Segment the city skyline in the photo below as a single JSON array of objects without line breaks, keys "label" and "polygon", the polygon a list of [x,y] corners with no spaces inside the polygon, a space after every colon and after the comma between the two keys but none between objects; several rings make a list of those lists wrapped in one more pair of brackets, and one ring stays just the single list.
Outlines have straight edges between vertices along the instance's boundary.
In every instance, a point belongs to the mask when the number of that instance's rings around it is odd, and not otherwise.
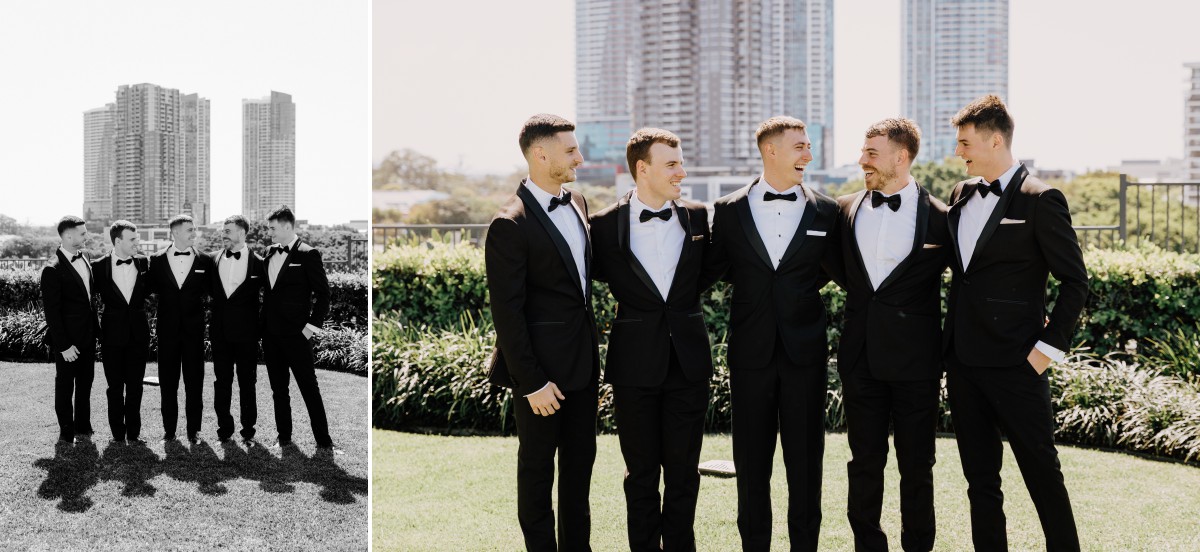
[{"label": "city skyline", "polygon": [[272,90],[269,96],[258,99],[242,99],[243,121],[242,131],[243,145],[242,212],[250,220],[263,220],[274,210],[282,205],[295,205],[295,176],[296,106],[289,94]]},{"label": "city skyline", "polygon": [[270,90],[286,90],[304,103],[304,125],[296,147],[296,217],[317,224],[335,224],[367,218],[370,195],[363,183],[369,181],[369,40],[367,3],[336,4],[316,1],[209,2],[200,9],[186,11],[148,0],[127,1],[116,7],[77,0],[50,5],[30,3],[0,7],[0,20],[9,23],[0,34],[0,48],[12,52],[36,51],[36,55],[9,56],[4,80],[15,85],[0,87],[0,117],[7,132],[0,134],[0,187],[7,195],[0,203],[0,213],[37,225],[53,225],[63,214],[80,214],[84,195],[83,112],[105,104],[120,84],[149,83],[198,94],[210,100],[211,168],[210,220],[219,220],[241,211],[242,151],[242,99],[258,97]]},{"label": "city skyline", "polygon": [[[515,141],[516,129],[532,113],[549,112],[576,119],[574,79],[574,3],[548,4],[516,1],[502,6],[484,4],[472,7],[473,18],[461,19],[454,35],[436,32],[420,22],[454,17],[459,8],[438,4],[423,4],[417,14],[384,2],[374,5],[373,164],[391,151],[408,147],[436,159],[441,167],[476,174],[507,174],[523,166]],[[1136,9],[1112,2],[1010,0],[1009,91],[1007,99],[1017,124],[1014,155],[1035,160],[1040,167],[1080,171],[1116,165],[1123,159],[1158,159],[1183,156],[1184,62],[1200,60],[1200,43],[1189,39],[1188,21],[1200,18],[1200,6],[1182,2],[1149,2]],[[862,133],[872,122],[901,113],[901,0],[834,1],[834,24],[835,166],[853,164],[858,159]],[[407,51],[437,51],[439,56],[402,56]],[[411,86],[411,75],[438,86]],[[1077,16],[1081,11],[1090,14],[1086,22]]]}]

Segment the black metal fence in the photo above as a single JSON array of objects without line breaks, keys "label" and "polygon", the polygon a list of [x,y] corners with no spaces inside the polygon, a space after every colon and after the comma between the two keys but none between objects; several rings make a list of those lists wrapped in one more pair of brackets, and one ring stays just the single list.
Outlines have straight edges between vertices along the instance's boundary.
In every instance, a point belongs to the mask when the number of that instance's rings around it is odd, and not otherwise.
[{"label": "black metal fence", "polygon": [[1165,182],[1145,183],[1133,182],[1123,173],[1120,177],[1120,212],[1119,216],[1120,238],[1131,245],[1137,245],[1147,241],[1170,251],[1200,253],[1200,182]]},{"label": "black metal fence", "polygon": [[374,251],[379,252],[396,243],[406,243],[410,240],[415,239],[419,240],[436,239],[456,245],[463,244],[482,246],[489,224],[377,224],[372,226],[372,244]]}]

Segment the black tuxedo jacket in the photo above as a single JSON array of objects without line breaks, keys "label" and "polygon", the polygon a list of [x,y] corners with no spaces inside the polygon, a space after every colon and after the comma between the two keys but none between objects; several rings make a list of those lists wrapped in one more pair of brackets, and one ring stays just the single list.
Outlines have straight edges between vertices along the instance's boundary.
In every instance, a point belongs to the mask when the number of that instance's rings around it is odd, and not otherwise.
[{"label": "black tuxedo jacket", "polygon": [[215,268],[212,264],[211,258],[192,249],[194,258],[191,268],[181,286],[177,283],[170,264],[171,247],[151,255],[149,273],[152,291],[158,296],[156,323],[156,333],[159,340],[183,338],[188,339],[202,339],[204,332],[204,311],[201,300],[210,290],[210,278],[215,277]]},{"label": "black tuxedo jacket", "polygon": [[[978,178],[960,182],[955,186],[948,215],[953,271],[943,342],[947,349],[952,345],[958,359],[971,366],[1017,366],[1023,363],[1036,342],[1041,341],[1064,352],[1069,351],[1074,330],[1088,295],[1088,276],[1065,198],[1062,193],[1030,175],[1023,164],[1012,178],[983,229],[968,267],[964,270],[958,244],[958,230],[961,211],[967,199],[974,195],[982,180]],[[1059,294],[1046,325],[1046,287],[1049,273],[1060,281]]]},{"label": "black tuxedo jacket", "polygon": [[[270,286],[269,278],[264,284],[262,311],[263,331],[268,335],[292,335],[301,333],[307,323],[321,329],[329,311],[330,303],[330,290],[320,251],[298,240],[289,252],[276,278],[275,286]],[[263,264],[264,278],[268,278],[270,259],[277,253],[273,251],[268,253]]]},{"label": "black tuxedo jacket", "polygon": [[942,276],[952,255],[947,224],[947,206],[918,185],[915,233],[910,253],[885,279],[876,291],[873,287],[858,245],[855,227],[856,216],[867,194],[866,190],[838,197],[840,244],[844,266],[844,288],[847,292],[843,327],[838,350],[838,367],[840,371],[850,370],[865,356],[872,378],[884,381],[910,381],[940,378],[942,370],[941,291]]},{"label": "black tuxedo jacket", "polygon": [[818,290],[840,274],[841,258],[837,240],[837,203],[827,196],[803,187],[803,200],[807,202],[802,218],[778,268],[773,265],[753,219],[747,193],[759,182],[757,178],[753,183],[715,201],[711,253],[706,259],[706,271],[711,275],[720,275],[733,286],[728,347],[730,370],[764,369],[772,357],[776,341],[782,339],[788,357],[796,364],[808,365],[827,364],[827,312]]},{"label": "black tuxedo jacket", "polygon": [[220,339],[231,342],[257,342],[259,334],[260,297],[261,291],[268,282],[265,261],[247,247],[242,250],[242,255],[248,255],[245,278],[229,297],[226,292],[220,276],[220,263],[224,261],[225,249],[220,249],[208,254],[215,268],[211,280],[211,312],[209,324],[209,339]]},{"label": "black tuxedo jacket", "polygon": [[680,257],[676,260],[676,271],[665,301],[656,285],[632,251],[629,230],[631,190],[611,206],[591,216],[593,251],[592,277],[608,283],[611,292],[618,302],[617,314],[610,331],[604,377],[609,384],[645,387],[660,385],[667,377],[672,343],[685,377],[692,382],[710,379],[713,370],[709,340],[700,303],[700,281],[704,255],[709,239],[708,215],[704,205],[684,200],[676,201],[671,222],[681,224],[685,233]]},{"label": "black tuxedo jacket", "polygon": [[[83,280],[60,249],[56,249],[54,258],[49,260],[42,270],[40,281],[40,287],[46,324],[46,342],[51,348],[52,357],[56,360],[62,360],[60,353],[74,346],[82,353],[94,349],[99,327],[97,318],[90,295]],[[96,289],[94,280],[91,289]]]},{"label": "black tuxedo jacket", "polygon": [[113,278],[112,254],[110,253],[93,262],[92,266],[95,283],[94,291],[100,295],[103,306],[101,318],[101,340],[104,345],[143,347],[149,343],[149,326],[145,309],[145,304],[149,291],[149,258],[143,255],[134,255],[133,264],[137,274],[130,298],[127,302]]},{"label": "black tuxedo jacket", "polygon": [[[516,395],[523,396],[538,391],[551,380],[563,391],[581,390],[597,382],[599,372],[598,339],[591,302],[591,288],[581,289],[578,271],[569,246],[545,211],[522,183],[491,221],[485,242],[485,259],[491,310],[498,341],[489,366],[489,379],[493,384],[514,389]],[[590,272],[592,253],[587,225],[587,203],[581,194],[572,191],[571,204],[584,227],[587,246],[585,268]]]}]

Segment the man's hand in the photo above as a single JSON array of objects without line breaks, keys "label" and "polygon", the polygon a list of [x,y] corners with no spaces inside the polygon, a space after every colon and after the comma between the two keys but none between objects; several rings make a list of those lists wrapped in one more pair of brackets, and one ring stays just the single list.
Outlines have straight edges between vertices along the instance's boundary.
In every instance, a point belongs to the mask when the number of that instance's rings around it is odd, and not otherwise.
[{"label": "man's hand", "polygon": [[1039,375],[1045,372],[1052,360],[1035,347],[1030,352],[1027,358],[1027,360]]},{"label": "man's hand", "polygon": [[558,400],[565,400],[565,397],[553,382],[549,382],[543,389],[526,397],[528,400],[534,413],[543,416],[549,416],[554,414],[560,407]]},{"label": "man's hand", "polygon": [[311,339],[313,333],[307,326],[302,329],[302,333],[305,338],[307,339]]},{"label": "man's hand", "polygon": [[72,345],[71,347],[61,353],[64,358],[66,362],[73,362],[79,358],[79,352],[76,346]]}]

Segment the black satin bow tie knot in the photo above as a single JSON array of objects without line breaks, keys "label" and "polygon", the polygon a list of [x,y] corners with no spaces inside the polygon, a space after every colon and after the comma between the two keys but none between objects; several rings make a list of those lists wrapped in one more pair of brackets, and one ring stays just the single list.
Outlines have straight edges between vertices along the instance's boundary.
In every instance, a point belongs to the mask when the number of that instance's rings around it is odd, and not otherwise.
[{"label": "black satin bow tie knot", "polygon": [[793,201],[793,202],[797,200],[797,196],[796,192],[792,192],[787,194],[777,194],[767,191],[764,196],[764,201],[783,200],[789,201]]},{"label": "black satin bow tie knot", "polygon": [[547,211],[550,212],[554,211],[559,205],[568,205],[571,200],[571,195],[570,191],[563,190],[561,198],[557,197],[552,197]]},{"label": "black satin bow tie knot", "polygon": [[999,197],[1001,196],[1002,192],[1000,185],[1000,181],[998,180],[993,181],[986,185],[980,185],[977,189],[979,192],[981,197],[985,197],[989,192]]},{"label": "black satin bow tie knot", "polygon": [[71,257],[69,262],[73,263],[74,262],[79,259],[82,258],[83,254],[84,253],[80,252]]},{"label": "black satin bow tie knot", "polygon": [[173,253],[173,256],[190,256],[192,252],[188,251],[177,251]]},{"label": "black satin bow tie knot", "polygon": [[658,218],[664,221],[669,221],[671,217],[671,208],[667,207],[659,211],[652,211],[648,209],[643,209],[640,214],[639,221],[643,223],[655,218]]},{"label": "black satin bow tie knot", "polygon": [[878,208],[883,204],[887,204],[890,209],[894,212],[898,210],[901,205],[902,197],[898,194],[887,196],[877,190],[872,191],[871,201],[873,208]]},{"label": "black satin bow tie knot", "polygon": [[116,265],[119,266],[126,264],[132,264],[133,260],[132,256],[131,258],[125,259],[124,260],[118,259],[116,261]]},{"label": "black satin bow tie knot", "polygon": [[233,258],[236,260],[240,260],[241,255],[241,251],[235,252],[231,252],[233,251],[226,250],[225,255],[226,258]]}]

